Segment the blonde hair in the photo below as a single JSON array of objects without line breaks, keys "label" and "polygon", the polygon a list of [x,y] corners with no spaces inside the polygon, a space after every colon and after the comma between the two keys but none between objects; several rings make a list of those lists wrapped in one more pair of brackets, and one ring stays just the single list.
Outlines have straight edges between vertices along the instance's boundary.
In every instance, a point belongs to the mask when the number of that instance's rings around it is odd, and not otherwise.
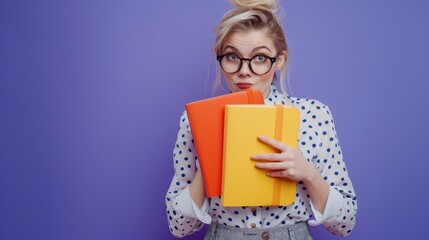
[{"label": "blonde hair", "polygon": [[[278,19],[274,14],[279,10],[279,5],[277,0],[230,0],[235,7],[235,8],[229,11],[222,17],[221,21],[215,29],[216,38],[214,48],[214,53],[218,55],[222,54],[222,48],[227,38],[233,33],[243,31],[258,30],[267,29],[268,35],[272,40],[276,49],[277,53],[286,52],[285,61],[280,70],[279,82],[282,92],[286,94],[285,83],[286,69],[288,49],[283,29]],[[221,84],[221,70],[218,64],[216,66],[216,79],[213,88],[213,93]],[[275,74],[273,80],[278,79]]]}]

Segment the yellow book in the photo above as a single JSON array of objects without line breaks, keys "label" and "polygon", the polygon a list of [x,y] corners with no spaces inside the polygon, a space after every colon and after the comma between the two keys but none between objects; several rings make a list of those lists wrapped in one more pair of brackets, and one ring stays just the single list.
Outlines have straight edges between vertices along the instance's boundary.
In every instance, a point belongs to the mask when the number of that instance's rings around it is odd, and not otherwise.
[{"label": "yellow book", "polygon": [[296,191],[296,182],[291,180],[285,179],[273,178],[266,175],[267,170],[257,169],[255,166],[256,161],[250,159],[251,154],[264,153],[272,153],[278,151],[256,139],[260,135],[262,135],[279,140],[288,145],[296,148],[297,146],[300,119],[299,110],[293,107],[281,105],[272,106],[264,105],[226,105],[225,111],[224,140],[223,172],[222,177],[222,195],[221,199],[222,205],[227,207],[238,206],[283,206],[293,204]]}]

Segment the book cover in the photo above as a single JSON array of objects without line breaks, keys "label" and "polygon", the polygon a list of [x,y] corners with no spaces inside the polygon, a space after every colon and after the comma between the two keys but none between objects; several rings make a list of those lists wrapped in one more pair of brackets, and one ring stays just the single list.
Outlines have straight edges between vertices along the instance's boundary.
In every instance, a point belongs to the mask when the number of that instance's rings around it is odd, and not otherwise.
[{"label": "book cover", "polygon": [[273,178],[266,175],[266,170],[255,168],[255,162],[249,158],[252,154],[277,152],[277,150],[261,142],[257,138],[260,134],[280,141],[292,147],[297,147],[300,117],[299,110],[293,107],[281,105],[272,106],[264,105],[227,105],[225,109],[224,144],[223,172],[222,185],[222,205],[227,207],[238,206],[282,206],[289,205],[293,203],[296,191],[296,182],[291,180],[285,179]]},{"label": "book cover", "polygon": [[223,143],[224,125],[224,117],[225,105],[230,104],[264,104],[264,99],[261,92],[257,90],[249,90],[233,93],[206,99],[186,104],[186,109],[197,152],[198,157],[204,178],[206,192],[208,197],[220,196],[221,192],[222,174]]}]

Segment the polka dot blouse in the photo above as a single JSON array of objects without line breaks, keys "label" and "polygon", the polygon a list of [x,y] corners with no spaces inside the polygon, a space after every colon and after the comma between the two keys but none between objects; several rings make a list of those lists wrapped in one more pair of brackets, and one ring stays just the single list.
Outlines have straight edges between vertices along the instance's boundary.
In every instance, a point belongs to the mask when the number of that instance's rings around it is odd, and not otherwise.
[{"label": "polka dot blouse", "polygon": [[305,185],[302,181],[297,183],[297,190],[294,203],[288,206],[230,207],[223,207],[220,202],[220,197],[207,198],[201,208],[196,207],[189,194],[189,185],[192,181],[198,166],[198,159],[186,112],[183,113],[180,119],[180,127],[173,152],[174,168],[175,173],[166,196],[167,214],[170,231],[176,236],[180,237],[191,234],[201,229],[204,223],[208,224],[212,221],[238,228],[267,228],[288,225],[303,221],[309,221],[310,226],[322,224],[333,234],[343,236],[349,235],[355,224],[355,216],[357,209],[357,202],[355,193],[345,165],[335,128],[333,119],[328,107],[315,100],[290,97],[279,93],[273,84],[269,95],[265,100],[266,105],[280,104],[293,106],[299,109],[301,114],[300,132],[298,139],[298,146],[304,157],[316,167],[330,187],[330,191],[324,213],[319,213],[313,206]]}]

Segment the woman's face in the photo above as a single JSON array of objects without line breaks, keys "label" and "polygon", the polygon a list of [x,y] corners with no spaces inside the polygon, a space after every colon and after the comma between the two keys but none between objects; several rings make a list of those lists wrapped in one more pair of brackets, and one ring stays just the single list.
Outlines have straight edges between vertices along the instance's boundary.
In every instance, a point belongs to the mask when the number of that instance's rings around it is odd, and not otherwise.
[{"label": "woman's face", "polygon": [[[269,71],[261,75],[255,73],[249,68],[250,61],[243,60],[241,67],[237,72],[231,73],[223,72],[226,82],[232,92],[236,92],[245,90],[249,88],[259,90],[261,91],[264,97],[268,96],[275,71],[279,69],[283,65],[285,57],[285,53],[277,53],[272,40],[267,35],[265,30],[254,30],[246,32],[241,31],[231,34],[226,40],[223,46],[221,55],[228,54],[224,58],[229,61],[241,61],[237,58],[243,58],[250,59],[256,56],[252,64],[254,70],[257,70],[258,61],[263,61],[265,56],[267,57],[274,58],[277,56],[276,60]],[[270,63],[269,59],[264,59]]]}]

